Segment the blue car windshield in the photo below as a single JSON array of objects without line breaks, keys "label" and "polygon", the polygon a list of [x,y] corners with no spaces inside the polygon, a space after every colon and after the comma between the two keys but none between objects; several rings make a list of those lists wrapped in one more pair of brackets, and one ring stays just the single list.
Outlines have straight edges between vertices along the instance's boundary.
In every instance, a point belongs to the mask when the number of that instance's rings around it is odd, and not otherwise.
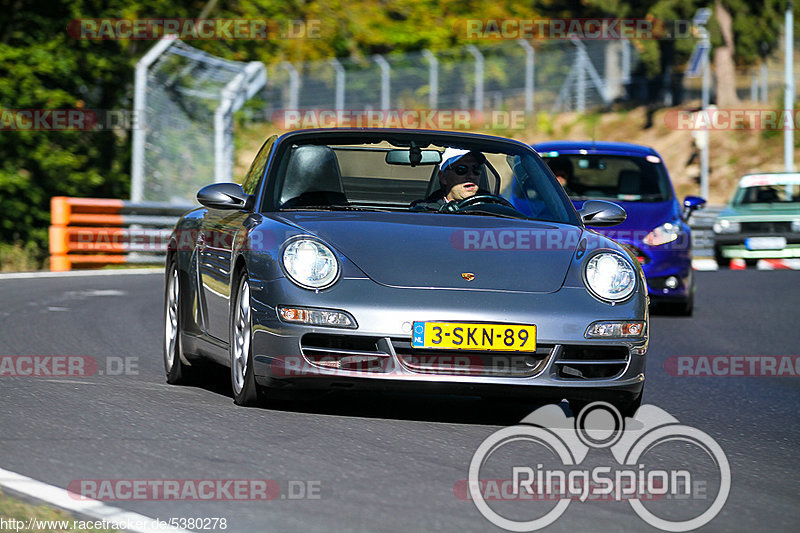
[{"label": "blue car windshield", "polygon": [[662,202],[672,199],[672,189],[661,159],[655,156],[642,157],[615,155],[598,155],[562,154],[549,158],[545,152],[544,159],[572,200],[592,199],[596,198],[632,202]]},{"label": "blue car windshield", "polygon": [[[383,142],[376,145],[302,144],[293,146],[279,166],[276,195],[278,210],[376,210],[487,216],[538,220],[578,225],[580,222],[570,202],[539,157],[520,148],[517,153],[491,151],[497,147],[487,144],[484,149],[429,145],[412,156],[409,148]],[[462,185],[461,197],[451,192],[455,187],[449,181]],[[442,209],[443,204],[465,205],[463,209]]]}]

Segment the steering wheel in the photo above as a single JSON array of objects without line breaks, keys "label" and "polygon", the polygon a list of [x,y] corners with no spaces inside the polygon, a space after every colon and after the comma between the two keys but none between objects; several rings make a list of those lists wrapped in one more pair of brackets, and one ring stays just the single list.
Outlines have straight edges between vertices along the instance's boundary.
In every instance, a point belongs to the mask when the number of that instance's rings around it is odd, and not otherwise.
[{"label": "steering wheel", "polygon": [[464,199],[457,202],[450,202],[442,206],[439,210],[439,212],[455,212],[470,206],[481,203],[497,204],[504,205],[513,209],[516,209],[512,203],[502,196],[490,194],[479,194]]}]

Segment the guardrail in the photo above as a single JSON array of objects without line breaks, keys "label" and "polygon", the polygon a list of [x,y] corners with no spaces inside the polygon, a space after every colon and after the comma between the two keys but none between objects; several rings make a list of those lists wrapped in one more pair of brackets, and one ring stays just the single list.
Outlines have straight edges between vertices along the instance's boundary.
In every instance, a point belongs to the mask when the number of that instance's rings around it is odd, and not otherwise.
[{"label": "guardrail", "polygon": [[111,199],[52,197],[51,202],[51,224],[49,231],[50,271],[68,271],[74,268],[94,268],[112,264],[156,264],[163,263],[169,236],[180,215],[196,206],[154,202],[134,202]]},{"label": "guardrail", "polygon": [[[181,214],[197,206],[154,202],[133,202],[111,199],[52,197],[51,202],[51,225],[49,231],[50,271],[67,271],[76,268],[93,268],[113,264],[156,264],[163,263],[169,235]],[[689,221],[692,231],[693,258],[713,257],[713,221],[725,206],[719,205],[710,205],[694,212]]]},{"label": "guardrail", "polygon": [[692,230],[692,243],[693,257],[700,258],[713,257],[713,234],[712,227],[715,219],[724,208],[724,205],[708,205],[703,208],[695,211],[689,219],[689,224]]}]

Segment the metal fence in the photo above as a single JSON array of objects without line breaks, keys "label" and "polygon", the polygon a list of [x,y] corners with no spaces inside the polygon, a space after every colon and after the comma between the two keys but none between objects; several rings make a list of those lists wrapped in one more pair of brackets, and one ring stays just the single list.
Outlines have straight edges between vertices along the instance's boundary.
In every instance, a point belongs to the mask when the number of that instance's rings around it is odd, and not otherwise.
[{"label": "metal fence", "polygon": [[268,81],[264,94],[263,110],[268,118],[276,111],[320,109],[349,110],[425,109],[518,110],[538,112],[584,111],[608,106],[615,100],[624,97],[636,60],[634,48],[628,40],[604,41],[574,40],[530,42],[522,40],[479,46],[472,45],[441,51],[424,50],[420,52],[307,62],[300,64],[284,62],[268,67]]},{"label": "metal fence", "polygon": [[[774,107],[782,107],[785,87],[784,54],[783,48],[779,47],[770,55],[761,59],[756,66],[736,69],[735,84],[737,97],[742,100]],[[675,103],[682,101],[699,100],[701,96],[701,78],[686,78],[682,80],[681,94]],[[795,39],[794,44],[794,72],[796,80],[800,75],[800,39]],[[710,91],[713,96],[716,91],[716,77],[713,68],[711,74],[712,86]]]},{"label": "metal fence", "polygon": [[233,117],[235,112],[266,83],[266,72],[261,62],[242,63],[219,58],[168,36],[160,41],[137,63],[133,142],[131,196],[132,201],[163,201],[177,203],[191,201],[200,187],[215,181],[230,181],[233,172]]}]

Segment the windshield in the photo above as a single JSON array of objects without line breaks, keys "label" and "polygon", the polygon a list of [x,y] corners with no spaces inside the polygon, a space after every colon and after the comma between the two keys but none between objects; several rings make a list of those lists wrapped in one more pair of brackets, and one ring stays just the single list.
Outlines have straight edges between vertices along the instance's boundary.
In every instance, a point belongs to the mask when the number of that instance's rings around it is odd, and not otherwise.
[{"label": "windshield", "polygon": [[631,202],[662,202],[672,199],[672,190],[662,162],[656,156],[641,157],[613,155],[567,155],[561,154],[555,157],[546,157],[545,161],[551,169],[570,197],[576,200],[594,198],[610,199]]},{"label": "windshield", "polygon": [[761,204],[765,205],[786,204],[792,203],[795,207],[800,207],[800,184],[796,183],[790,183],[784,184],[775,183],[771,184],[758,185],[739,188],[734,199],[734,205],[746,205]]},{"label": "windshield", "polygon": [[349,210],[405,211],[423,214],[435,213],[503,217],[580,224],[572,206],[537,155],[523,148],[501,151],[494,145],[475,146],[474,142],[466,148],[439,144],[394,145],[386,141],[363,145],[363,139],[360,144],[296,144],[282,153],[276,179],[275,205],[281,210]]}]

